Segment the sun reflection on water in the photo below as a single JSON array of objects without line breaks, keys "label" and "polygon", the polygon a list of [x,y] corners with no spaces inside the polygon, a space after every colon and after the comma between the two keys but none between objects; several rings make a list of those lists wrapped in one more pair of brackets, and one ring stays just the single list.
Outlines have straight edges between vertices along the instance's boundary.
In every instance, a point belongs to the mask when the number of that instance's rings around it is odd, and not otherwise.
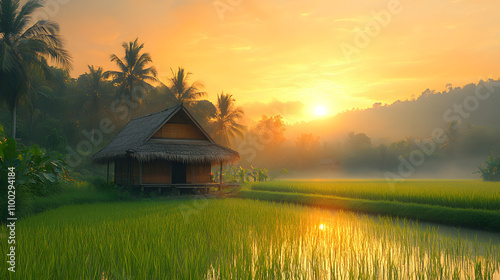
[{"label": "sun reflection on water", "polygon": [[[409,222],[397,223],[391,218],[382,218],[377,222],[365,216],[340,211],[335,213],[335,220],[329,211],[321,210],[314,210],[308,215],[303,215],[298,223],[277,223],[273,234],[257,235],[253,232],[248,238],[252,244],[251,257],[240,259],[240,256],[235,256],[234,262],[241,265],[241,261],[251,260],[252,279],[339,279],[467,279],[467,276],[481,274],[484,279],[500,279],[500,243],[490,247],[476,242],[438,235],[432,227],[424,230]],[[207,279],[219,279],[215,268]]]}]

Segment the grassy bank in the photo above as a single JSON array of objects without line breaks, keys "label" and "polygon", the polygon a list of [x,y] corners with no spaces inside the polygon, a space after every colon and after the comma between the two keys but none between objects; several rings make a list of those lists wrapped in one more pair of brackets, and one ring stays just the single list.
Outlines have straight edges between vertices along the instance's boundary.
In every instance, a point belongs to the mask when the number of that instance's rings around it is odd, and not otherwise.
[{"label": "grassy bank", "polygon": [[382,201],[347,198],[310,194],[260,191],[240,190],[239,197],[246,198],[269,201],[295,203],[303,205],[346,210],[364,213],[394,216],[455,226],[459,226],[492,231],[500,232],[500,211],[452,208],[440,206],[398,202],[390,201]]},{"label": "grassy bank", "polygon": [[[38,214],[48,210],[58,208],[67,205],[96,203],[103,202],[109,202],[134,199],[129,192],[124,191],[120,191],[112,185],[108,187],[98,184],[86,182],[73,182],[70,184],[65,184],[61,185],[51,194],[44,196],[37,196],[21,191],[16,192],[16,204],[15,214],[18,219],[22,219],[28,216]],[[6,222],[6,216],[7,211],[5,210],[0,217],[2,217],[0,224]],[[7,209],[6,200],[3,200],[1,209]]]},{"label": "grassy bank", "polygon": [[390,185],[384,180],[330,180],[328,181],[279,181],[249,184],[250,189],[258,191],[284,192],[325,195],[359,199],[376,200],[424,204],[455,208],[491,210],[500,210],[500,182],[485,182],[477,180],[408,180]]},{"label": "grassy bank", "polygon": [[[463,276],[476,276],[475,279],[492,279],[500,265],[500,244],[439,235],[431,228],[423,229],[411,223],[400,223],[390,218],[374,219],[348,212],[309,208],[288,204],[236,199],[184,199],[103,203],[64,206],[19,221],[16,227],[17,266],[15,274],[0,270],[0,279],[292,279],[468,279]],[[6,254],[2,252],[0,262],[6,264]],[[6,237],[5,226],[1,233]]]},{"label": "grassy bank", "polygon": [[66,205],[83,204],[118,201],[122,199],[122,197],[119,192],[110,190],[82,189],[76,189],[74,190],[68,190],[61,193],[51,195],[30,200],[25,203],[20,214],[21,217],[41,213],[48,210],[58,208]]}]

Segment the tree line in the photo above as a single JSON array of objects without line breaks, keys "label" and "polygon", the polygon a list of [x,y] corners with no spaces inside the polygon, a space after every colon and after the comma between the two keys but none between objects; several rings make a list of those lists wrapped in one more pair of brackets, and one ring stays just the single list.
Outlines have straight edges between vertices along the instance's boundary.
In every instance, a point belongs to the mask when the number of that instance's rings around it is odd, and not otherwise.
[{"label": "tree line", "polygon": [[[121,126],[133,117],[156,111],[181,103],[188,107],[209,130],[217,142],[227,146],[233,138],[243,135],[244,126],[239,121],[243,116],[243,110],[236,106],[234,96],[223,92],[217,96],[216,105],[202,98],[207,96],[202,83],[198,81],[190,82],[192,74],[181,67],[175,70],[165,83],[159,80],[151,55],[145,51],[145,45],[137,40],[122,43],[123,53],[110,55],[110,61],[116,65],[116,69],[105,71],[101,66],[89,65],[88,71],[77,78],[73,78],[69,75],[72,65],[72,57],[64,45],[57,23],[47,20],[31,22],[32,15],[44,5],[42,1],[32,0],[21,6],[18,0],[1,0],[0,5],[0,100],[5,108],[0,115],[0,120],[7,124],[11,137],[29,143],[39,143],[55,150],[63,151],[66,144],[74,144],[82,137],[78,131],[96,129],[100,119],[104,117],[111,117]],[[117,113],[125,113],[124,119]],[[120,112],[115,108],[124,108]]]}]

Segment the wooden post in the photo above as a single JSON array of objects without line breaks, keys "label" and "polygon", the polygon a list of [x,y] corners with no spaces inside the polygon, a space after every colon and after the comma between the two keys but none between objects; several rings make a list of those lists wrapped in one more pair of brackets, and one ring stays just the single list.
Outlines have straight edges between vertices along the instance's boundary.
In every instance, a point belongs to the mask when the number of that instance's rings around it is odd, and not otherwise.
[{"label": "wooden post", "polygon": [[132,181],[132,171],[131,173],[132,168],[131,165],[131,161],[130,157],[127,157],[127,184],[130,185],[131,185]]},{"label": "wooden post", "polygon": [[107,161],[107,183],[109,183],[109,158]]},{"label": "wooden post", "polygon": [[223,163],[221,160],[220,167],[220,180],[219,189],[219,193],[222,193],[222,189],[223,177]]}]

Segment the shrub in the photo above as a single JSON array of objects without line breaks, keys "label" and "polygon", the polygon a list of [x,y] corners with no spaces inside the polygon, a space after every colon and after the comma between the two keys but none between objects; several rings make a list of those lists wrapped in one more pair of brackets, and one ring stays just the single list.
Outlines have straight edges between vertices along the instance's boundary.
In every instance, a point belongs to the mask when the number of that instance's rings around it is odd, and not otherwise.
[{"label": "shrub", "polygon": [[482,177],[485,181],[500,181],[500,156],[494,156],[492,153],[488,158],[485,164],[481,165],[476,173],[480,173]]},{"label": "shrub", "polygon": [[117,185],[113,182],[107,182],[106,178],[99,176],[92,176],[94,177],[90,177],[88,181],[89,181],[92,186],[99,190],[113,190],[117,189]]},{"label": "shrub", "polygon": [[[38,145],[27,147],[18,143],[12,138],[6,138],[2,127],[0,124],[0,182],[6,182],[8,176],[9,168],[15,167],[15,174],[16,210],[22,211],[32,198],[43,196],[60,192],[64,188],[64,184],[74,180],[69,176],[70,170],[66,163],[62,154],[52,152],[48,153],[45,149],[41,149]],[[0,198],[0,217],[3,221],[7,211],[5,211],[7,200],[3,194]],[[0,189],[1,194],[7,193],[7,185],[2,183]]]}]

